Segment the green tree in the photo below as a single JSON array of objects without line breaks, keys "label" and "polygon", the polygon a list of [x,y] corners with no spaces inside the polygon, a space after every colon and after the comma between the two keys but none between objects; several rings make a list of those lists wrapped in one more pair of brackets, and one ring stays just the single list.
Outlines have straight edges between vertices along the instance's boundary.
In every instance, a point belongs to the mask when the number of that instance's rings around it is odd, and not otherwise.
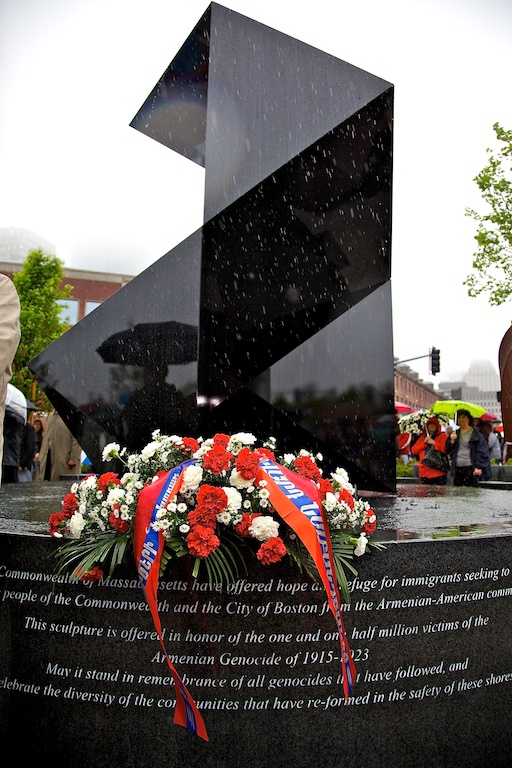
[{"label": "green tree", "polygon": [[469,296],[474,297],[483,293],[489,292],[489,303],[495,307],[507,301],[512,294],[512,153],[512,131],[503,129],[497,122],[493,127],[497,138],[503,144],[496,155],[491,148],[486,150],[489,155],[489,162],[474,179],[481,191],[484,200],[489,206],[488,214],[482,215],[471,209],[466,209],[466,214],[477,222],[478,228],[475,238],[478,244],[478,249],[474,254],[473,271],[464,282],[467,287]]},{"label": "green tree", "polygon": [[14,274],[13,280],[19,295],[21,310],[20,316],[21,336],[20,343],[13,364],[12,384],[18,388],[41,409],[47,410],[49,403],[40,389],[33,390],[34,379],[27,366],[27,362],[60,336],[69,326],[61,321],[60,316],[61,306],[56,302],[69,298],[73,286],[67,285],[60,289],[64,276],[63,262],[55,256],[47,254],[40,248],[29,252],[21,271]]}]

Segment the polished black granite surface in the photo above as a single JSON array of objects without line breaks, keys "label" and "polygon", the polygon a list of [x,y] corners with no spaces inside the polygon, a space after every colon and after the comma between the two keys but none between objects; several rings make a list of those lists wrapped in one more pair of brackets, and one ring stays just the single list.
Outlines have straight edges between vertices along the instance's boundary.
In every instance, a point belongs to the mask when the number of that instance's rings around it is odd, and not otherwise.
[{"label": "polished black granite surface", "polygon": [[251,431],[260,438],[275,436],[282,451],[304,449],[323,453],[325,469],[344,466],[358,487],[378,491],[395,490],[392,327],[390,280],[393,86],[371,74],[218,5],[211,5],[134,118],[131,126],[205,167],[205,224],[32,360],[29,366],[99,472],[106,469],[100,454],[104,445],[113,440],[139,451],[157,427],[164,433],[209,436],[215,432]]}]

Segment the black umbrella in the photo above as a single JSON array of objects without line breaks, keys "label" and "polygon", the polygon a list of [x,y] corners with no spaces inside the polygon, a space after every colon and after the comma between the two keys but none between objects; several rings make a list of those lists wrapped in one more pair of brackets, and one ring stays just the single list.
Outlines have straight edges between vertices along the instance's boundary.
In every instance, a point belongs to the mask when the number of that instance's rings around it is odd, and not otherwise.
[{"label": "black umbrella", "polygon": [[197,360],[198,327],[175,321],[143,323],[109,336],[96,350],[104,361],[110,363],[139,366],[145,366],[151,363],[160,362],[169,365],[182,365]]}]

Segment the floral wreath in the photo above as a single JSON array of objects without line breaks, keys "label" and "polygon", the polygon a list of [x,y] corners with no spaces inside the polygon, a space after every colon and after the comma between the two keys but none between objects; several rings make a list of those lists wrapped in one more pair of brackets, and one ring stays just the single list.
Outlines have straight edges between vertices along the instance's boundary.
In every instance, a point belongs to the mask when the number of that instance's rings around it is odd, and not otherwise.
[{"label": "floral wreath", "polygon": [[319,466],[323,456],[302,450],[277,456],[276,439],[271,436],[258,447],[256,437],[250,433],[218,434],[208,439],[162,435],[158,429],[140,453],[130,453],[116,443],[108,444],[103,451],[103,461],[119,460],[125,469],[125,473],[107,472],[100,475],[90,474],[73,485],[62,501],[62,510],[49,517],[49,532],[55,538],[66,538],[56,552],[60,572],[72,570],[72,577],[88,582],[101,580],[107,570],[110,577],[133,545],[133,527],[141,491],[181,464],[190,461],[183,473],[181,486],[177,495],[158,509],[151,527],[163,534],[165,541],[160,570],[161,575],[172,557],[188,555],[194,559],[192,574],[195,578],[203,565],[211,583],[228,584],[235,581],[242,566],[247,572],[246,559],[254,556],[263,564],[268,565],[279,561],[287,555],[302,571],[318,582],[318,572],[309,553],[291,528],[277,515],[269,500],[266,480],[256,480],[261,458],[274,460],[283,467],[315,483],[328,525],[337,580],[346,604],[351,601],[344,569],[358,575],[351,562],[354,556],[361,556],[369,548],[382,549],[383,545],[369,539],[376,529],[376,516],[369,503],[358,498],[346,471],[340,467],[325,479]]}]

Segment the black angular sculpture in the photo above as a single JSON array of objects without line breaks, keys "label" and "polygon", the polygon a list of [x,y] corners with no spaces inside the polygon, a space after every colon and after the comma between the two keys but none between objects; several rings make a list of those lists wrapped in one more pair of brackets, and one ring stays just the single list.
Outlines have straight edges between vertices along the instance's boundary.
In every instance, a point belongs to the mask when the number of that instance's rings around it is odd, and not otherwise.
[{"label": "black angular sculpture", "polygon": [[[393,87],[383,80],[217,4],[211,5],[133,120],[131,126],[205,167],[205,225],[149,268],[34,359],[28,365],[99,471],[104,469],[100,452],[106,441],[128,442],[125,420],[127,393],[141,384],[143,359],[130,352],[139,342],[121,344],[119,334],[146,334],[149,358],[183,396],[178,419],[172,407],[166,424],[162,390],[157,394],[161,431],[208,436],[216,432],[250,431],[260,436],[275,435],[285,450],[302,447],[323,453],[326,466],[344,466],[360,489],[395,490],[395,473],[390,263]],[[139,438],[149,438],[155,423],[141,420]],[[107,346],[111,357],[101,357]]]}]

